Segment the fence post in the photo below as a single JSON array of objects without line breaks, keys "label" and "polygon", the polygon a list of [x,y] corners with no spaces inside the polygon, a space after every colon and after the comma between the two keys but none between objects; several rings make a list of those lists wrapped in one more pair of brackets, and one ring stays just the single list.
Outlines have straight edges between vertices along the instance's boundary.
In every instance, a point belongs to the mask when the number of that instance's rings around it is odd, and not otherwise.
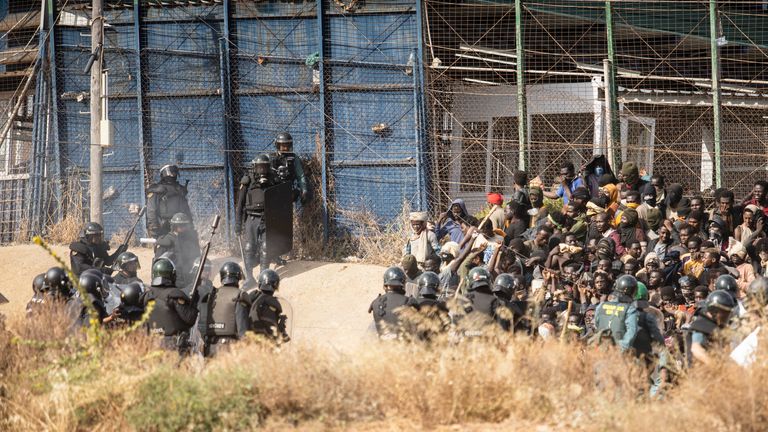
[{"label": "fence post", "polygon": [[606,156],[615,170],[619,167],[615,165],[614,154],[615,156],[614,148],[615,140],[612,132],[615,126],[614,121],[614,106],[612,101],[616,99],[613,88],[610,84],[611,80],[612,66],[611,60],[603,59],[604,81],[605,114],[604,119],[606,130]]},{"label": "fence post", "polygon": [[720,64],[719,53],[718,36],[719,22],[717,0],[709,0],[710,29],[711,70],[712,90],[713,130],[714,151],[715,179],[716,188],[722,187],[721,143],[721,124],[722,120],[721,115]]},{"label": "fence post", "polygon": [[225,176],[225,202],[226,225],[225,234],[228,248],[231,244],[231,225],[234,212],[234,201],[232,198],[232,192],[234,188],[232,165],[232,144],[231,139],[232,111],[231,88],[230,45],[230,0],[223,0],[223,16],[222,35],[220,41],[220,66],[221,92],[224,118],[223,129],[223,144]]},{"label": "fence post", "polygon": [[57,204],[53,206],[55,214],[54,221],[58,222],[61,218],[62,205],[61,184],[62,179],[58,122],[59,117],[58,102],[59,98],[57,80],[56,40],[55,31],[56,19],[57,15],[56,4],[55,0],[47,0],[46,18],[48,23],[49,32],[48,39],[49,47],[48,51],[49,61],[50,85],[51,97],[51,132],[49,138],[49,143],[53,148],[53,157],[54,173],[47,173],[47,180],[54,182],[54,192]]},{"label": "fence post", "polygon": [[[605,5],[605,13],[608,65],[607,73],[605,73],[606,103],[606,130],[607,146],[611,149],[610,152],[613,153],[613,146],[620,141],[619,118],[619,110],[617,98],[616,75],[616,63],[614,47],[612,7],[612,0],[606,0]],[[610,154],[609,159],[614,170],[618,170],[618,165],[614,154]]]},{"label": "fence post", "polygon": [[517,73],[516,72],[517,102],[518,126],[518,139],[519,143],[518,156],[518,170],[525,170],[526,166],[525,161],[525,155],[527,144],[527,95],[525,82],[524,39],[522,0],[515,0],[515,30]]},{"label": "fence post", "polygon": [[329,114],[327,110],[326,89],[326,72],[325,63],[326,47],[325,38],[326,34],[325,21],[325,8],[323,0],[316,0],[316,5],[319,51],[319,100],[321,112],[322,127],[320,131],[321,167],[321,182],[323,229],[323,238],[324,246],[327,244],[329,232],[329,225],[327,164],[328,131],[329,132],[328,122]]},{"label": "fence post", "polygon": [[[135,74],[136,78],[137,118],[137,128],[139,144],[139,174],[141,178],[140,199],[142,207],[146,206],[146,188],[149,184],[149,180],[147,176],[148,169],[147,156],[148,155],[145,138],[145,126],[146,118],[144,100],[145,90],[143,76],[142,47],[141,40],[141,7],[140,0],[134,0],[133,12],[135,47],[136,52],[135,59],[136,67]],[[144,225],[146,226],[146,216],[144,216],[145,221]]]},{"label": "fence post", "polygon": [[425,76],[423,64],[424,60],[423,12],[424,0],[416,0],[416,16],[417,50],[416,61],[414,65],[414,76],[418,76],[418,82],[415,95],[416,99],[417,116],[416,131],[417,141],[418,145],[417,149],[420,160],[417,169],[419,173],[418,191],[419,195],[420,206],[422,210],[429,210],[429,205],[427,192],[429,165],[426,160],[430,159],[425,157],[424,153],[427,148],[427,124],[425,100],[424,94],[425,86]]}]

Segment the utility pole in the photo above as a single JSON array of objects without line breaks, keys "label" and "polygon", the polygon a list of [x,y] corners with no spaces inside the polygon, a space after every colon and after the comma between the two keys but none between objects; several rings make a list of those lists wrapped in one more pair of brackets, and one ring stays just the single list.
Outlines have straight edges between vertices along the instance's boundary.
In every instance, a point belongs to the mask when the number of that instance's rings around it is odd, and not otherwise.
[{"label": "utility pole", "polygon": [[722,123],[721,110],[720,62],[719,31],[720,26],[717,0],[710,0],[709,5],[710,31],[711,76],[712,96],[713,128],[714,153],[715,187],[718,188],[722,187],[721,143],[721,125]]},{"label": "utility pole", "polygon": [[103,0],[93,0],[92,5],[91,42],[92,46],[90,76],[90,133],[91,137],[90,144],[90,221],[102,224],[102,192],[103,162],[103,152],[100,128],[100,124],[102,117],[102,86],[103,20]]}]

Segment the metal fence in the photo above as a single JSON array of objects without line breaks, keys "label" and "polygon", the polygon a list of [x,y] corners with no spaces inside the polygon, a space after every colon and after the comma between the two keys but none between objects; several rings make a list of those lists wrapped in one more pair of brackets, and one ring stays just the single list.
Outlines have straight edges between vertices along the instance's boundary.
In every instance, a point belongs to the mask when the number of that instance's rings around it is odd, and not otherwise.
[{"label": "metal fence", "polygon": [[[146,186],[156,179],[158,168],[170,162],[181,166],[181,181],[188,181],[193,211],[199,226],[216,213],[225,216],[231,236],[233,197],[240,176],[255,155],[272,149],[272,137],[285,129],[294,136],[296,150],[306,161],[321,210],[315,224],[329,236],[350,227],[347,210],[370,210],[382,221],[398,215],[405,199],[413,209],[439,210],[453,198],[465,198],[473,211],[481,208],[487,191],[509,191],[514,171],[521,168],[551,185],[562,161],[580,166],[594,154],[609,154],[616,169],[625,159],[637,162],[646,174],[660,174],[684,185],[689,195],[723,186],[743,195],[766,171],[766,109],[768,11],[762,1],[638,1],[540,0],[494,1],[413,0],[197,1],[105,0],[104,68],[108,71],[109,118],[115,126],[114,142],[104,153],[104,219],[108,232],[120,232],[131,223],[130,209],[144,204]],[[83,72],[91,52],[90,2],[79,0],[23,0],[0,4],[0,99],[7,128],[0,151],[0,242],[23,240],[69,218],[86,220],[89,178],[89,76]]]}]

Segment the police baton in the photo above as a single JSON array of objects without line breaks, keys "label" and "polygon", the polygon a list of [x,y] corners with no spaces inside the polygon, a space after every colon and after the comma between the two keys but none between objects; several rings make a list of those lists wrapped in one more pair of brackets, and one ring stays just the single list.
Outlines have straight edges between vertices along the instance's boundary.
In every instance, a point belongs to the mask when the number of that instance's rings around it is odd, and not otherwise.
[{"label": "police baton", "polygon": [[209,252],[213,237],[219,224],[220,220],[220,215],[216,215],[211,225],[211,234],[209,239],[207,243],[203,249],[200,259],[201,264],[198,268],[189,294],[193,304],[197,302],[196,301],[197,289],[201,279],[203,271],[205,267],[204,263],[206,262]]},{"label": "police baton", "polygon": [[238,237],[238,241],[240,249],[241,255],[241,257],[243,261],[243,266],[245,266],[246,262],[245,258],[243,245],[242,242],[242,238],[239,234]]}]

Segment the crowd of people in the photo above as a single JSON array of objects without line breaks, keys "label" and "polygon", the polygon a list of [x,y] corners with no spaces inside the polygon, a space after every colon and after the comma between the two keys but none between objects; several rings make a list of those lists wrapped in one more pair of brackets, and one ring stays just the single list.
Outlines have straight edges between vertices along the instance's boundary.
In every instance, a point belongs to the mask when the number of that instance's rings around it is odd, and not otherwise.
[{"label": "crowd of people", "polygon": [[685,196],[682,184],[667,184],[662,175],[642,176],[637,164],[627,160],[615,175],[604,157],[596,157],[577,172],[572,162],[561,164],[557,185],[546,189],[537,181],[529,181],[526,172],[516,171],[507,200],[500,192],[487,193],[488,207],[474,217],[461,199],[454,200],[446,210],[432,218],[424,211],[410,214],[411,233],[404,246],[401,265],[387,269],[384,275],[384,291],[369,308],[382,339],[425,338],[408,318],[414,314],[435,317],[439,330],[458,337],[483,334],[483,326],[547,340],[556,337],[579,343],[610,344],[645,361],[653,374],[656,391],[682,368],[712,361],[711,346],[719,343],[724,329],[737,330],[729,342],[739,342],[757,327],[768,299],[768,182],[758,179],[748,195],[738,200],[730,189],[716,189],[711,210],[702,196]]}]

